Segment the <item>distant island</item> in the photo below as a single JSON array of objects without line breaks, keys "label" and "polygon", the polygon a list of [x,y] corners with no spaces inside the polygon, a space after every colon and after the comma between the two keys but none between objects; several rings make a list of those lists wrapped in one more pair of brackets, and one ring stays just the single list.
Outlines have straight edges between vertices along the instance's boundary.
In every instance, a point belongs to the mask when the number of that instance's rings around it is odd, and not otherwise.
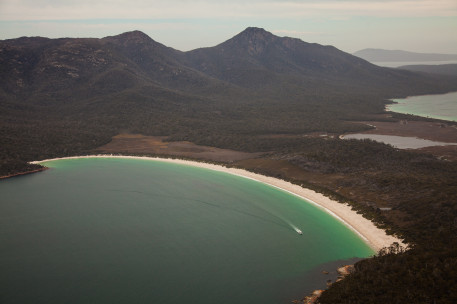
[{"label": "distant island", "polygon": [[353,53],[353,55],[361,58],[371,62],[418,62],[425,61],[450,61],[457,60],[457,54],[449,54],[427,53],[422,53],[412,52],[400,50],[389,50],[381,49],[367,48]]}]

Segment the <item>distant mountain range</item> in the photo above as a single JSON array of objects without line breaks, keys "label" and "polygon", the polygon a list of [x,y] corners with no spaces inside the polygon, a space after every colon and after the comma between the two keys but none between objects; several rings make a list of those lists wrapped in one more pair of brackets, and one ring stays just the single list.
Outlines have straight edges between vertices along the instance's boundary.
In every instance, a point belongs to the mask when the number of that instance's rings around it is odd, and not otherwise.
[{"label": "distant mountain range", "polygon": [[371,62],[414,62],[437,61],[450,61],[457,60],[457,54],[447,54],[425,53],[421,53],[411,52],[399,50],[391,50],[377,49],[367,48],[353,53],[353,55],[361,58]]}]

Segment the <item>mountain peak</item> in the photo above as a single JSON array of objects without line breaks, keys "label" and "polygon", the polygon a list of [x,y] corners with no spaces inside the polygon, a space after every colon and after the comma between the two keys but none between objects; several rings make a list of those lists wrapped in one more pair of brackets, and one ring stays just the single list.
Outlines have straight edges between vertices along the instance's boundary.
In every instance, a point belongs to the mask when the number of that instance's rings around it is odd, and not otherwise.
[{"label": "mountain peak", "polygon": [[270,33],[269,32],[262,28],[254,27],[248,27],[241,33],[255,33],[268,34],[272,34]]},{"label": "mountain peak", "polygon": [[234,37],[242,37],[250,39],[248,40],[259,39],[261,40],[270,39],[276,36],[262,28],[252,27],[248,27],[242,32],[236,36]]},{"label": "mountain peak", "polygon": [[127,32],[114,36],[105,37],[104,39],[107,40],[112,40],[121,41],[125,44],[126,43],[133,44],[138,44],[147,42],[151,42],[152,40],[149,36],[142,32],[138,30]]},{"label": "mountain peak", "polygon": [[263,52],[267,48],[269,44],[277,38],[277,37],[262,28],[253,27],[249,27],[245,29],[245,30],[226,42],[228,44],[234,46],[240,47],[245,50],[251,55],[257,55]]}]

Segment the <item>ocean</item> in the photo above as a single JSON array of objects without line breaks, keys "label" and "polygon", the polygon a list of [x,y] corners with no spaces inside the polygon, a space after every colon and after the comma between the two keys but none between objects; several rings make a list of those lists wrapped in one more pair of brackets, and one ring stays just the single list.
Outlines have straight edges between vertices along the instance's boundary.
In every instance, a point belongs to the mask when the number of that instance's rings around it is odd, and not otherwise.
[{"label": "ocean", "polygon": [[437,65],[452,64],[456,64],[457,62],[457,61],[453,60],[449,61],[416,61],[412,62],[412,61],[403,62],[399,61],[387,62],[376,62],[374,61],[370,63],[383,67],[397,68],[402,66],[415,65]]}]

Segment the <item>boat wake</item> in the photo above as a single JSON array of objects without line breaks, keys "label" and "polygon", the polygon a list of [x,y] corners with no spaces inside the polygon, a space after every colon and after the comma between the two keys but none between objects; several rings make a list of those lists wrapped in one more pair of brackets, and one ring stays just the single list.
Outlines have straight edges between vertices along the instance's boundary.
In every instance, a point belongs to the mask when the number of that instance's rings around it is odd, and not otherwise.
[{"label": "boat wake", "polygon": [[[269,214],[274,218],[279,219],[281,222],[270,219],[263,216],[235,208],[222,205],[207,201],[196,199],[189,198],[179,197],[168,195],[155,195],[155,196],[165,197],[169,198],[178,199],[182,201],[182,202],[186,201],[199,203],[214,207],[223,209],[228,210],[242,214],[267,222],[289,229],[291,228],[300,235],[303,235],[303,232],[299,228],[294,225],[288,220],[276,212],[269,211],[265,206],[259,206],[258,204],[254,203],[258,208]],[[143,192],[135,191],[122,191],[125,192],[131,192],[143,194],[148,194]],[[118,189],[113,191],[119,191]]]},{"label": "boat wake", "polygon": [[304,234],[303,233],[300,229],[295,226],[291,224],[290,224],[293,229],[300,235]]}]

